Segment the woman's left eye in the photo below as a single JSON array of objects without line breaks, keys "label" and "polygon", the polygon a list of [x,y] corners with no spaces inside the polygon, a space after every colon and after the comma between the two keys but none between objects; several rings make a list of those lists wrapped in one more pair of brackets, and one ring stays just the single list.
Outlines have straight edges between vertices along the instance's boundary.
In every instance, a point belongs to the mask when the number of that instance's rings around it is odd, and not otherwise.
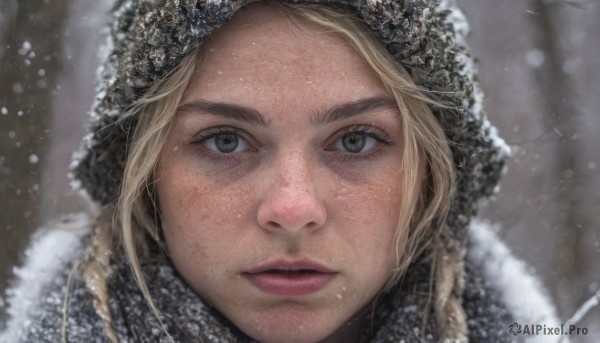
[{"label": "woman's left eye", "polygon": [[335,142],[335,147],[337,150],[344,151],[355,154],[372,150],[377,144],[377,140],[364,132],[352,132],[347,134],[346,134]]},{"label": "woman's left eye", "polygon": [[339,137],[327,147],[326,150],[331,151],[337,151],[347,153],[348,157],[355,155],[362,157],[366,157],[381,151],[377,147],[381,145],[386,146],[393,145],[394,143],[390,136],[383,130],[377,127],[370,125],[358,125],[344,128],[334,135]]},{"label": "woman's left eye", "polygon": [[206,144],[206,148],[213,152],[225,154],[240,152],[246,150],[248,147],[248,143],[241,137],[237,134],[233,133],[218,133],[208,138],[203,142]]}]

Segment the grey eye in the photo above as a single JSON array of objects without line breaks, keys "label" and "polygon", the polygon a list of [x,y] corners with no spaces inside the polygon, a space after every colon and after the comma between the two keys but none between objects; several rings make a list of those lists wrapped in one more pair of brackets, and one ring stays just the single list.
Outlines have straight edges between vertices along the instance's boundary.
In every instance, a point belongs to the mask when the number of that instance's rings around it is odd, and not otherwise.
[{"label": "grey eye", "polygon": [[[351,133],[346,135],[341,138],[341,144],[343,149],[351,153],[358,153],[362,151],[367,144],[367,138],[366,134],[362,133]],[[335,144],[338,145],[340,144]]]},{"label": "grey eye", "polygon": [[216,135],[210,139],[206,142],[208,148],[216,152],[223,153],[229,153],[238,152],[243,150],[247,148],[247,143],[236,134],[230,133],[222,133]]}]

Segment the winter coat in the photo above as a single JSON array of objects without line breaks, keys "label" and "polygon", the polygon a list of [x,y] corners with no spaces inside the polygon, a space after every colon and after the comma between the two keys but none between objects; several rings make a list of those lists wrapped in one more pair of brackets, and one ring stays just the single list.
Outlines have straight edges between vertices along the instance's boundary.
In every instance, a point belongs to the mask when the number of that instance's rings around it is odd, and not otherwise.
[{"label": "winter coat", "polygon": [[[15,287],[9,290],[9,312],[11,316],[6,332],[0,334],[0,342],[60,342],[63,319],[65,314],[67,342],[107,342],[104,332],[104,322],[94,309],[92,295],[86,286],[79,269],[73,264],[85,245],[86,231],[66,231],[52,230],[37,238],[27,251],[27,264],[15,271],[19,278]],[[470,342],[511,342],[516,338],[508,332],[511,323],[544,323],[550,326],[559,326],[555,311],[539,282],[530,272],[524,263],[511,255],[489,224],[477,221],[471,224],[469,231],[470,247],[466,262],[466,279],[462,298],[467,317]],[[125,262],[113,266],[109,279],[110,304],[113,321],[120,342],[252,342],[217,312],[205,304],[184,282],[170,264],[145,265],[144,270],[151,294],[162,316],[167,335],[150,310],[135,282],[129,267]],[[407,282],[386,294],[375,316],[368,337],[363,337],[363,342],[437,342],[429,328],[422,332],[420,303],[410,295],[426,290],[427,282],[419,282],[407,276]],[[532,336],[528,342],[552,342],[558,339],[550,336]]]}]

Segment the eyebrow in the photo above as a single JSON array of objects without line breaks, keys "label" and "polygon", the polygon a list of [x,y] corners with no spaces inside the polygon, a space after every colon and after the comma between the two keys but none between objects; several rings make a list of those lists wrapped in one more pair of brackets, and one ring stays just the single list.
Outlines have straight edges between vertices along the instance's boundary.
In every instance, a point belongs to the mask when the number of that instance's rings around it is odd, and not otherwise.
[{"label": "eyebrow", "polygon": [[370,97],[347,103],[336,106],[324,112],[316,112],[311,115],[311,120],[314,126],[319,126],[324,125],[332,122],[349,118],[365,113],[384,108],[392,108],[397,109],[397,105],[394,98],[386,96],[378,96],[374,97]]},{"label": "eyebrow", "polygon": [[[202,113],[219,116],[225,118],[246,122],[252,125],[266,126],[270,126],[272,120],[267,120],[259,111],[245,106],[235,104],[220,102],[215,102],[204,100],[194,100],[178,107],[176,113],[180,115]],[[338,105],[323,112],[318,111],[311,114],[310,118],[311,122],[314,126],[321,126],[332,122],[349,118],[372,111],[383,108],[397,108],[396,102],[392,97],[380,96],[370,97]]]},{"label": "eyebrow", "polygon": [[270,120],[266,120],[260,112],[251,108],[239,105],[228,103],[218,102],[214,102],[203,100],[194,100],[194,101],[181,105],[177,108],[176,113],[180,115],[182,114],[205,113],[245,122],[254,125],[266,126],[266,127],[270,126]]}]

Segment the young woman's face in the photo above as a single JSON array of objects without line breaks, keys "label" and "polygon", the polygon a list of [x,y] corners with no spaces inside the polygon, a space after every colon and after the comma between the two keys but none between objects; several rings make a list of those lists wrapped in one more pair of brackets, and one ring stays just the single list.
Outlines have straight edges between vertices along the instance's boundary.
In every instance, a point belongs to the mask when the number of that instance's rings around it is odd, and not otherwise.
[{"label": "young woman's face", "polygon": [[408,191],[401,183],[403,150],[400,113],[379,80],[362,59],[340,37],[306,24],[293,28],[285,16],[272,10],[250,6],[212,36],[211,47],[189,91],[182,101],[158,163],[156,184],[165,239],[174,265],[190,286],[208,303],[214,306],[246,334],[261,342],[310,342],[356,336],[356,325],[366,307],[391,276],[396,260],[394,237],[398,225],[401,193]]}]

